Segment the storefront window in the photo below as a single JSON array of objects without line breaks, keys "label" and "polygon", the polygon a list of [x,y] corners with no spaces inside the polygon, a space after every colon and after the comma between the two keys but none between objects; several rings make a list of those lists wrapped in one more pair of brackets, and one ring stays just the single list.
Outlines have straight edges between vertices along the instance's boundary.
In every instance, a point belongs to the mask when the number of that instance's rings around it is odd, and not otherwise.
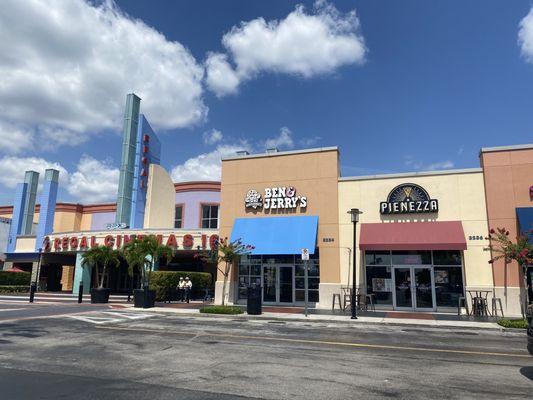
[{"label": "storefront window", "polygon": [[[248,286],[254,284],[263,286],[263,294],[265,302],[277,302],[279,297],[279,303],[290,302],[305,302],[305,274],[304,263],[301,259],[301,255],[280,255],[256,256],[246,255],[241,257],[238,270],[238,280],[239,284],[238,299],[246,299]],[[314,253],[307,262],[308,270],[308,300],[311,302],[319,302],[319,288],[320,278],[319,259],[318,252]],[[263,275],[263,281],[260,279]]]},{"label": "storefront window", "polygon": [[367,265],[387,265],[387,266],[391,265],[391,256],[390,251],[370,251],[365,253],[366,266]]},{"label": "storefront window", "polygon": [[432,263],[431,258],[431,251],[392,251],[392,265],[428,265]]},{"label": "storefront window", "polygon": [[[462,255],[460,251],[371,251],[365,252],[366,272],[366,293],[373,294],[375,303],[399,306],[397,297],[394,305],[394,285],[400,284],[395,281],[394,271],[400,270],[408,275],[408,279],[413,282],[417,279],[417,275],[423,268],[427,273],[428,280],[433,275],[435,294],[435,306],[440,307],[457,307],[459,297],[463,296],[463,284]],[[421,307],[418,299],[409,299],[408,306]],[[428,308],[431,308],[433,301],[433,285],[430,299]],[[422,265],[428,267],[416,267]]]},{"label": "storefront window", "polygon": [[433,265],[456,265],[461,266],[461,255],[460,251],[433,251]]},{"label": "storefront window", "polygon": [[435,290],[437,306],[440,307],[457,307],[459,297],[463,296],[463,282],[462,271],[461,267],[451,266],[446,267],[442,266],[434,266],[434,272]]},{"label": "storefront window", "polygon": [[367,293],[374,295],[374,302],[377,304],[385,304],[392,305],[392,287],[391,266],[367,266],[366,271]]}]

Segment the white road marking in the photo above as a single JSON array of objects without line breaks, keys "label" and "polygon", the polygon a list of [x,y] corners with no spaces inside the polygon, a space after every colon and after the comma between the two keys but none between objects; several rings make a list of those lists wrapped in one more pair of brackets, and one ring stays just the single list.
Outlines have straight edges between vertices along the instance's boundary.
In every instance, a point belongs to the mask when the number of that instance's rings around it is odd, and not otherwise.
[{"label": "white road marking", "polygon": [[90,323],[98,325],[107,323],[118,322],[122,321],[121,319],[117,318],[95,317],[90,316],[70,315],[72,316],[67,316],[70,318]]},{"label": "white road marking", "polygon": [[14,311],[18,311],[27,309],[27,307],[23,307],[21,308],[16,308],[4,309],[0,309],[0,312]]},{"label": "white road marking", "polygon": [[139,314],[127,313],[123,313],[112,311],[105,311],[101,313],[117,316],[118,316],[131,320],[145,319],[148,318],[156,316],[155,314]]}]

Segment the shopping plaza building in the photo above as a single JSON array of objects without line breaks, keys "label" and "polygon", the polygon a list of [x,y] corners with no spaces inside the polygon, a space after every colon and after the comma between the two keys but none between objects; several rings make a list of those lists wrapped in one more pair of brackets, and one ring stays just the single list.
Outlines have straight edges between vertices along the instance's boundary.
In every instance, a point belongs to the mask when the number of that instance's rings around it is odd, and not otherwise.
[{"label": "shopping plaza building", "polygon": [[[248,154],[245,150],[223,160],[221,182],[174,182],[159,164],[160,144],[146,117],[140,114],[140,98],[129,94],[124,118],[123,149],[117,203],[87,205],[56,202],[58,171],[46,171],[42,192],[37,194],[38,174],[30,170],[15,192],[13,206],[0,207],[0,220],[10,226],[6,243],[4,269],[15,267],[27,270],[49,290],[77,291],[82,282],[86,291],[95,279],[93,270],[81,266],[81,253],[95,244],[119,248],[133,237],[152,234],[176,249],[174,258],[158,266],[162,270],[205,271],[214,274],[216,303],[222,302],[223,275],[197,255],[215,248],[218,237],[227,237],[255,247],[232,267],[227,295],[228,303],[245,304],[247,287],[253,284],[261,285],[264,304],[303,306],[307,287],[308,300],[317,308],[331,308],[334,295],[342,295],[352,284],[353,251],[357,269],[356,285],[362,294],[372,294],[377,308],[431,312],[456,312],[459,301],[470,290],[488,290],[490,297],[501,299],[505,315],[520,315],[520,288],[522,280],[518,266],[501,260],[492,264],[487,234],[491,228],[505,227],[513,237],[520,233],[530,235],[533,228],[533,144],[480,149],[480,168],[350,177],[341,176],[339,148],[334,147],[288,151],[269,150],[260,154]],[[107,277],[107,285],[117,292],[124,292],[138,284],[122,266]],[[361,211],[354,241],[354,229],[348,211],[355,208]],[[307,286],[305,280],[302,248],[309,252]],[[533,270],[531,266],[527,278],[530,300]]]}]

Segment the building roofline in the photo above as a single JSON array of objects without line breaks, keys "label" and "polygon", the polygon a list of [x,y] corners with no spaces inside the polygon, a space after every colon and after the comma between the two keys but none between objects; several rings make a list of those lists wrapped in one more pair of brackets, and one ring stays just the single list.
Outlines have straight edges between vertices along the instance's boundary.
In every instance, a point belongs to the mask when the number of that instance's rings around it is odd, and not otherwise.
[{"label": "building roofline", "polygon": [[482,168],[470,168],[466,169],[455,169],[451,170],[429,171],[425,171],[402,173],[383,174],[375,175],[362,176],[340,177],[338,181],[351,181],[374,180],[381,179],[404,178],[424,176],[447,175],[458,174],[479,173],[483,171]]},{"label": "building roofline", "polygon": [[207,191],[220,192],[221,188],[221,181],[186,181],[182,182],[174,183],[176,193],[184,192],[197,191]]},{"label": "building roofline", "polygon": [[339,151],[338,146],[333,146],[331,147],[327,147],[304,149],[300,150],[280,151],[269,153],[263,153],[244,155],[238,155],[230,156],[222,158],[222,161],[227,161],[247,159],[273,157],[289,155],[305,154],[310,153],[332,151]]},{"label": "building roofline", "polygon": [[521,145],[500,146],[492,147],[487,147],[481,148],[480,153],[492,152],[516,150],[533,149],[533,144],[525,144]]}]

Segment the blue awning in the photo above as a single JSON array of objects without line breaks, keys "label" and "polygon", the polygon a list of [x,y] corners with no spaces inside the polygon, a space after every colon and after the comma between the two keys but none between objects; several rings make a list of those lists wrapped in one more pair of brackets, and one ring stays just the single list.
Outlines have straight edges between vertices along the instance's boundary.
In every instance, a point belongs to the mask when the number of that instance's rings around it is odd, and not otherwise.
[{"label": "blue awning", "polygon": [[533,244],[533,207],[522,207],[520,208],[516,208],[516,212],[519,224],[520,233],[524,235],[529,235],[529,243]]},{"label": "blue awning", "polygon": [[231,235],[231,241],[240,239],[246,245],[251,245],[256,247],[250,254],[257,255],[294,254],[300,254],[303,248],[309,249],[310,255],[315,253],[318,222],[318,216],[286,216],[282,217],[246,218],[236,218]]}]

